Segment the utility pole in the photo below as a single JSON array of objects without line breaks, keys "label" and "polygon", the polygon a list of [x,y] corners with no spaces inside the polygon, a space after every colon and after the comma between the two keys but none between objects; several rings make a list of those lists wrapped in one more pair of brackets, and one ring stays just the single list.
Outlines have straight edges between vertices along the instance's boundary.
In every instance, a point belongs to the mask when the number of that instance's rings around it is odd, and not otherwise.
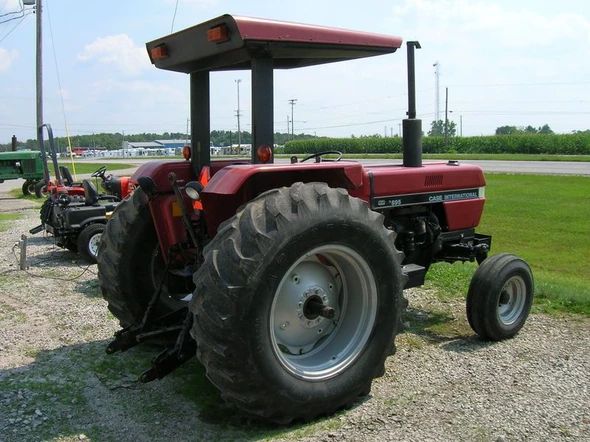
[{"label": "utility pole", "polygon": [[440,119],[440,101],[439,86],[440,88],[439,79],[440,74],[439,69],[440,63],[437,60],[433,65],[435,68],[435,121],[439,121]]},{"label": "utility pole", "polygon": [[238,153],[242,152],[241,151],[241,137],[240,118],[241,114],[240,113],[240,85],[241,79],[236,79],[235,81],[237,85],[237,109],[236,114],[237,118],[238,134]]},{"label": "utility pole", "polygon": [[462,115],[460,115],[460,135],[462,138],[463,134],[463,129],[462,131],[463,127],[462,120]]},{"label": "utility pole", "polygon": [[398,123],[398,134],[401,139],[402,136],[402,124],[400,123]]},{"label": "utility pole", "polygon": [[290,118],[288,114],[287,115],[287,135],[291,134],[290,133]]},{"label": "utility pole", "polygon": [[448,142],[448,87],[446,87],[445,90],[445,119],[444,126],[445,146]]},{"label": "utility pole", "polygon": [[294,106],[297,101],[297,99],[290,99],[289,102],[291,106],[291,139],[294,139],[294,123],[293,112]]},{"label": "utility pole", "polygon": [[384,138],[388,137],[387,136],[387,126],[384,126]]},{"label": "utility pole", "polygon": [[39,129],[43,124],[43,93],[42,60],[42,0],[36,0],[36,113],[37,135],[38,146],[41,151],[41,139],[42,137]]}]

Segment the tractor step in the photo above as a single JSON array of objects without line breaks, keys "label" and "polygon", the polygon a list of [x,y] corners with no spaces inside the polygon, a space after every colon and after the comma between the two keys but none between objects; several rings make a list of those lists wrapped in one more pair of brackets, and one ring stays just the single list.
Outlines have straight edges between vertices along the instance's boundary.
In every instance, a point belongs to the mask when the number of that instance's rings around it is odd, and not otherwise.
[{"label": "tractor step", "polygon": [[180,349],[174,347],[166,349],[155,358],[152,362],[152,367],[141,374],[139,378],[140,382],[145,383],[150,382],[156,379],[161,379],[173,371],[178,367],[193,357],[196,353],[196,342],[191,338],[185,340]]},{"label": "tractor step", "polygon": [[45,225],[41,224],[29,230],[29,233],[32,234],[36,234],[44,230],[44,226]]},{"label": "tractor step", "polygon": [[172,335],[170,340],[174,342],[175,338],[184,328],[183,322],[187,311],[185,307],[178,310],[151,321],[143,321],[138,325],[131,326],[120,330],[115,333],[113,341],[109,343],[106,349],[106,354],[111,354],[120,351],[125,351],[143,342],[156,338],[160,338]]},{"label": "tractor step", "polygon": [[407,281],[404,287],[406,289],[423,285],[426,272],[426,268],[422,266],[415,264],[408,264],[402,267],[402,273],[408,277]]}]

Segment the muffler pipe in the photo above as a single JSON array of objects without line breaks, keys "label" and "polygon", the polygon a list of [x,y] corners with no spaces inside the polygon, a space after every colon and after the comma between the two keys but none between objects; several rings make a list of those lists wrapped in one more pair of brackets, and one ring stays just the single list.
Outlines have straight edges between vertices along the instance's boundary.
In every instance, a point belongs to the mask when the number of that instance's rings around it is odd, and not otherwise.
[{"label": "muffler pipe", "polygon": [[403,156],[403,163],[404,167],[422,167],[422,129],[421,120],[416,118],[415,76],[415,62],[414,51],[421,48],[419,41],[407,41],[407,47],[408,90],[408,110],[407,114],[408,118],[402,121],[402,126],[403,132],[402,136]]}]

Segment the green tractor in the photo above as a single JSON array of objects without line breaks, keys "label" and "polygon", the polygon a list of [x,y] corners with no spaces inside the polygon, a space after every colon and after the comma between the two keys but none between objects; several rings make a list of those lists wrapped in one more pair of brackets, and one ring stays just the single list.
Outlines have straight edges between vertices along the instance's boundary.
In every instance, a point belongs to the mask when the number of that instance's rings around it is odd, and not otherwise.
[{"label": "green tractor", "polygon": [[22,186],[22,193],[26,196],[36,194],[38,198],[43,196],[41,193],[36,191],[36,187],[37,183],[43,180],[44,172],[43,160],[40,151],[24,150],[20,151],[0,152],[0,183],[9,180],[23,178],[25,181]]}]

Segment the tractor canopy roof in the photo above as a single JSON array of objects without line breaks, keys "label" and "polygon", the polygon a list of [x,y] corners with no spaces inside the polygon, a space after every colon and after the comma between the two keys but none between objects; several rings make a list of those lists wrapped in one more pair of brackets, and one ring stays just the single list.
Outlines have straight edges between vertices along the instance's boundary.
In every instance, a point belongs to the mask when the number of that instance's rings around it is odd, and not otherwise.
[{"label": "tractor canopy roof", "polygon": [[249,69],[253,58],[273,58],[273,68],[293,68],[359,58],[395,52],[401,45],[403,39],[399,37],[327,27],[255,18],[222,15],[222,16],[150,42],[146,44],[151,61],[157,68],[188,73],[207,70],[211,71],[241,69]]}]

